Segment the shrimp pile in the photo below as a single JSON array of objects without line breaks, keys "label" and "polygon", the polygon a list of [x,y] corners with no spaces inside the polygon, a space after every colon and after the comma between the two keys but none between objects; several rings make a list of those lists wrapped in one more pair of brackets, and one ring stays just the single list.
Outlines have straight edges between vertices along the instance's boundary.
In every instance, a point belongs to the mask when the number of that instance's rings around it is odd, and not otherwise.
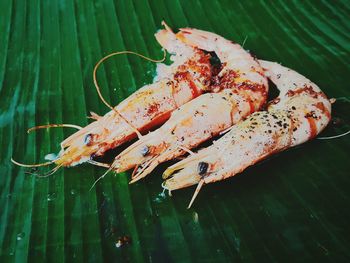
[{"label": "shrimp pile", "polygon": [[[137,137],[137,141],[118,154],[110,165],[104,164],[108,169],[96,182],[111,171],[120,172],[133,169],[130,183],[135,182],[148,175],[161,163],[187,154],[188,156],[166,169],[163,174],[164,181],[162,187],[170,192],[181,188],[198,185],[188,207],[191,206],[203,185],[226,179],[240,173],[250,166],[272,155],[315,138],[327,125],[331,118],[331,102],[317,85],[298,73],[277,63],[255,59],[238,44],[210,32],[188,28],[180,29],[176,34],[163,22],[164,28],[155,34],[156,39],[163,48],[171,54],[172,65],[157,64],[158,75],[152,84],[144,86],[103,116],[91,115],[96,120],[61,142],[61,150],[56,159],[52,161],[56,166],[55,171],[62,166],[72,166],[85,162],[96,164],[92,159],[96,156],[103,156],[105,152]],[[278,97],[267,103],[268,87],[268,78],[277,86],[280,93]],[[194,153],[192,149],[198,147],[205,141],[223,134],[225,134],[211,145]],[[158,126],[154,131],[144,134]],[[214,59],[220,62],[213,63]]]},{"label": "shrimp pile", "polygon": [[211,88],[215,93],[204,94],[178,108],[164,125],[155,131],[146,135],[117,156],[111,168],[118,172],[137,167],[132,177],[132,183],[146,176],[160,163],[181,156],[201,143],[217,135],[261,108],[265,103],[268,89],[267,80],[259,63],[239,45],[231,42],[216,34],[199,30],[186,28],[179,31],[176,35],[177,39],[196,48],[209,52],[215,52],[223,65],[220,72],[211,82]]}]

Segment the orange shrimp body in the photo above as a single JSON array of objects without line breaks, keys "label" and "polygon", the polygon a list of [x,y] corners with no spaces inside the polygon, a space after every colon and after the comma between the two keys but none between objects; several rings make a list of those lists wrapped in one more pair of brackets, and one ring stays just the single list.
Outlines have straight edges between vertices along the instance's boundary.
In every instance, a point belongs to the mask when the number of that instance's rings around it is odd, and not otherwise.
[{"label": "orange shrimp body", "polygon": [[183,42],[193,47],[216,53],[222,64],[222,70],[212,78],[211,87],[212,93],[204,94],[178,108],[164,125],[155,131],[148,134],[118,155],[111,167],[118,172],[124,171],[134,167],[138,167],[137,172],[133,174],[132,183],[146,176],[160,163],[175,158],[184,154],[201,143],[217,135],[245,118],[253,112],[259,110],[266,100],[268,85],[262,69],[257,61],[239,45],[232,42],[218,35],[208,32],[189,28],[180,30],[176,36]]},{"label": "orange shrimp body", "polygon": [[105,115],[101,116],[93,115],[95,121],[85,127],[69,137],[61,143],[62,149],[55,162],[58,166],[73,166],[86,161],[90,160],[91,157],[101,155],[108,150],[116,147],[136,137],[136,131],[145,132],[163,123],[170,117],[170,113],[185,103],[197,97],[205,91],[209,89],[210,80],[212,79],[212,68],[210,62],[210,55],[198,49],[179,41],[169,27],[165,25],[165,29],[161,30],[155,34],[156,39],[166,50],[172,54],[171,59],[174,62],[169,66],[162,64],[158,64],[158,76],[153,84],[147,85],[138,90]]}]

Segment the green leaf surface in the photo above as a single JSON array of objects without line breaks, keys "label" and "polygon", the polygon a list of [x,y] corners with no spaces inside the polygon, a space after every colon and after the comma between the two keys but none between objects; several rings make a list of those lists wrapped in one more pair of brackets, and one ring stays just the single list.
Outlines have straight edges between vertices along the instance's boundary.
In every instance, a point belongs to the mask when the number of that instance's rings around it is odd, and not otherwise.
[{"label": "green leaf surface", "polygon": [[[101,115],[109,111],[98,98],[92,82],[92,69],[96,62],[105,55],[115,51],[130,50],[155,58],[162,58],[162,50],[153,37],[163,19],[174,29],[188,26],[215,32],[242,44],[260,58],[279,62],[298,71],[317,83],[329,97],[346,97],[334,106],[334,114],[343,123],[341,127],[329,127],[323,135],[335,134],[349,129],[349,102],[350,8],[349,1],[234,1],[226,0],[202,1],[196,0],[152,1],[124,0],[70,1],[9,0],[0,2],[0,209],[0,262],[240,262],[350,262],[350,187],[349,136],[333,140],[315,140],[282,153],[259,164],[228,180],[205,186],[191,209],[185,209],[195,188],[176,191],[171,197],[161,195],[161,174],[168,163],[158,168],[148,178],[129,186],[129,173],[107,176],[89,191],[94,181],[104,173],[104,169],[86,165],[63,169],[48,178],[37,178],[9,162],[11,157],[26,163],[43,162],[45,154],[58,152],[60,142],[74,131],[70,129],[47,129],[28,134],[26,130],[32,126],[51,123],[70,123],[85,126],[88,122],[87,116],[91,110]],[[98,76],[105,98],[114,106],[139,88],[153,80],[155,65],[134,56],[122,55],[108,61],[99,69]],[[118,239],[125,236],[132,241],[120,247],[116,246]]]}]

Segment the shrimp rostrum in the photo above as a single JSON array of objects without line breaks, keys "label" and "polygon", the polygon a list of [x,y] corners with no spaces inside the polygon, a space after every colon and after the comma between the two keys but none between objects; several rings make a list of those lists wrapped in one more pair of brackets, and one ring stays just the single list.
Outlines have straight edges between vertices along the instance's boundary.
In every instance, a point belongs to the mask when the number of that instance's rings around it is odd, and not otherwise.
[{"label": "shrimp rostrum", "polygon": [[160,45],[171,54],[170,60],[173,62],[171,65],[159,64],[157,68],[158,74],[153,84],[147,85],[138,90],[115,107],[109,112],[103,116],[91,115],[95,121],[78,131],[66,139],[61,144],[61,150],[54,162],[58,166],[73,166],[88,161],[95,156],[101,156],[108,150],[121,145],[137,136],[142,137],[141,134],[149,130],[162,124],[170,117],[170,113],[182,105],[198,96],[208,90],[213,69],[210,62],[210,54],[189,45],[177,39],[175,35],[164,22],[165,29],[158,31],[155,36]]},{"label": "shrimp rostrum", "polygon": [[265,61],[259,61],[265,70],[265,74],[275,83],[280,92],[279,96],[270,103],[266,111],[255,112],[247,119],[237,124],[221,138],[213,143],[213,145],[179,162],[165,170],[162,178],[167,179],[162,186],[170,191],[198,184],[189,206],[190,207],[202,186],[206,184],[226,179],[239,173],[248,167],[275,153],[305,142],[313,138],[326,127],[331,117],[331,103],[317,85],[298,73],[276,63]]},{"label": "shrimp rostrum", "polygon": [[118,172],[124,171],[135,167],[131,182],[135,182],[148,174],[160,163],[180,156],[186,153],[191,153],[190,149],[196,147],[201,143],[217,135],[261,108],[265,104],[268,90],[267,80],[260,65],[251,55],[240,46],[216,34],[195,29],[186,28],[179,31],[176,35],[178,40],[193,47],[210,52],[215,52],[221,63],[221,69],[217,75],[213,76],[210,89],[211,93],[204,94],[178,108],[172,114],[169,120],[161,127],[155,131],[148,134],[140,139],[117,156],[111,168]]}]

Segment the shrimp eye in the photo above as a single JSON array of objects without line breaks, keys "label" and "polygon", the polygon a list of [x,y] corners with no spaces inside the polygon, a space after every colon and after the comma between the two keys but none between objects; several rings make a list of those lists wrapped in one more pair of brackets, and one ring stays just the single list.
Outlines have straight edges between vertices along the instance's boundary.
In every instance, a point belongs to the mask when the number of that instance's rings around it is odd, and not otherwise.
[{"label": "shrimp eye", "polygon": [[89,144],[90,146],[93,138],[91,137],[93,137],[92,134],[87,134],[84,139],[84,144],[89,146]]},{"label": "shrimp eye", "polygon": [[199,161],[197,170],[199,175],[203,175],[207,172],[209,165],[208,163],[204,162],[200,162]]},{"label": "shrimp eye", "polygon": [[141,152],[142,156],[146,156],[149,152],[149,148],[147,145],[143,146],[143,148],[141,148],[140,154]]},{"label": "shrimp eye", "polygon": [[97,155],[94,153],[90,155],[90,160],[94,160],[94,157],[95,159]]}]

